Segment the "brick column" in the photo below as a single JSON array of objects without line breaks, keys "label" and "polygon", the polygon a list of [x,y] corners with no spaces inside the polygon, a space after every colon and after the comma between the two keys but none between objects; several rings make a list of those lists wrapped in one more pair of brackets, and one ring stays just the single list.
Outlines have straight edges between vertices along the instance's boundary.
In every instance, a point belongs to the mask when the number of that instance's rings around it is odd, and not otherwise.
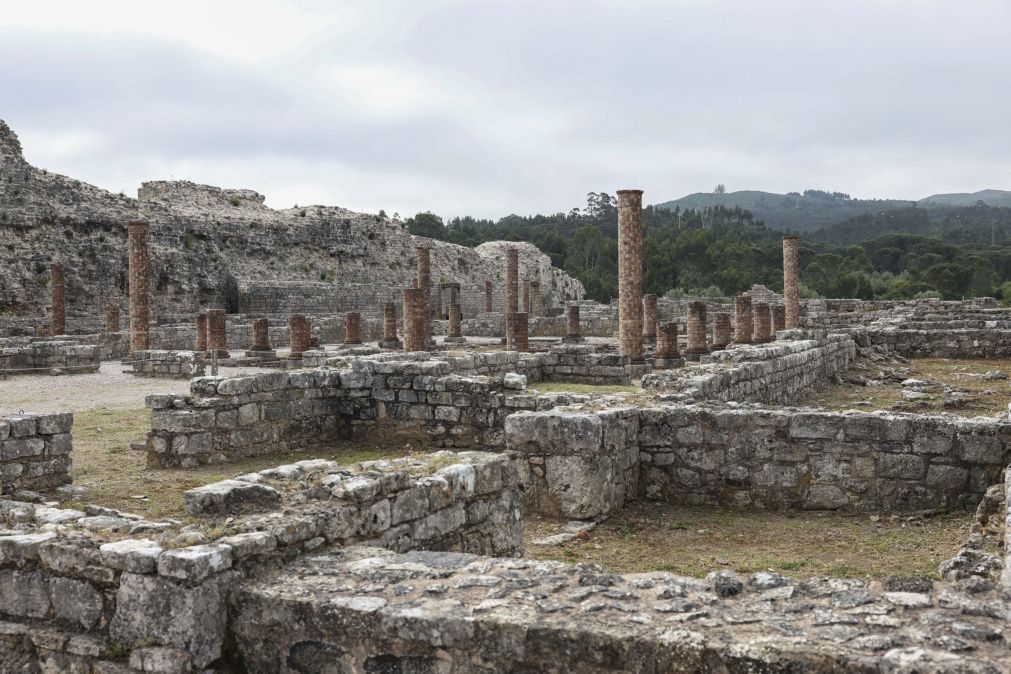
[{"label": "brick column", "polygon": [[653,294],[648,294],[643,296],[642,303],[643,318],[642,329],[642,339],[644,344],[651,344],[655,343],[657,335],[657,296]]},{"label": "brick column", "polygon": [[107,314],[106,331],[110,333],[118,333],[121,329],[121,320],[120,307],[117,301],[109,304],[107,308]]},{"label": "brick column", "polygon": [[[195,351],[205,353],[208,351],[208,316],[207,312],[200,312],[196,318],[196,326]],[[254,324],[254,341],[255,339],[255,322]]]},{"label": "brick column", "polygon": [[528,314],[524,312],[517,312],[512,315],[514,341],[513,350],[520,352],[529,352],[528,335]]},{"label": "brick column", "polygon": [[511,333],[512,327],[511,315],[519,311],[518,300],[518,267],[519,251],[515,248],[509,248],[507,251],[506,266],[506,304],[505,308],[506,326],[506,339],[507,349],[512,350],[513,341]]},{"label": "brick column", "polygon": [[485,312],[488,313],[493,311],[493,305],[492,301],[493,295],[493,286],[492,281],[486,279],[485,284]]},{"label": "brick column", "polygon": [[269,338],[269,320],[264,318],[254,320],[252,325],[253,331],[253,338],[252,351],[270,351],[271,349]]},{"label": "brick column", "polygon": [[705,302],[699,301],[694,301],[689,304],[687,320],[687,338],[686,355],[698,355],[708,353],[706,326],[707,322],[707,306]]},{"label": "brick column", "polygon": [[763,302],[754,303],[754,330],[753,339],[755,343],[766,343],[772,341],[771,330],[771,317],[769,305]]},{"label": "brick column", "polygon": [[416,250],[417,276],[416,283],[416,287],[424,291],[426,322],[426,330],[429,315],[431,300],[431,251],[429,247],[422,246],[418,246]]},{"label": "brick column", "polygon": [[380,344],[383,348],[399,348],[400,344],[397,335],[397,324],[396,305],[392,302],[387,302],[384,306],[383,340]]},{"label": "brick column", "polygon": [[729,313],[725,312],[718,312],[713,314],[713,350],[720,350],[725,348],[731,341],[731,318]]},{"label": "brick column", "polygon": [[404,289],[405,318],[404,341],[404,352],[410,352],[425,351],[427,346],[427,335],[425,309],[425,299],[424,290],[420,288]]},{"label": "brick column", "polygon": [[541,315],[541,307],[540,284],[538,280],[532,280],[529,282],[530,304],[529,313],[533,316]]},{"label": "brick column", "polygon": [[795,236],[788,236],[783,238],[784,299],[785,313],[785,329],[795,329],[800,327],[799,286],[799,269],[798,256],[799,238]]},{"label": "brick column", "polygon": [[772,327],[773,337],[775,337],[775,333],[785,329],[785,305],[771,305],[770,308],[772,319]]},{"label": "brick column", "polygon": [[680,357],[678,345],[678,326],[676,321],[663,323],[658,325],[657,340],[655,354],[656,362],[658,366],[670,366],[672,361]]},{"label": "brick column", "polygon": [[344,344],[353,345],[362,344],[361,327],[361,316],[360,312],[352,311],[345,314],[345,329]]},{"label": "brick column", "polygon": [[227,342],[227,327],[226,314],[224,309],[211,309],[207,313],[208,351],[211,352],[216,351],[219,358],[229,358],[229,354]]},{"label": "brick column", "polygon": [[747,344],[752,343],[753,326],[752,309],[752,302],[750,296],[744,295],[739,295],[735,297],[735,319],[734,342],[740,344]]},{"label": "brick column", "polygon": [[466,340],[462,335],[461,326],[462,314],[461,307],[459,303],[450,304],[449,313],[447,335],[445,341],[449,343],[462,343]]},{"label": "brick column", "polygon": [[128,225],[129,279],[131,351],[147,350],[150,346],[149,329],[150,318],[149,307],[148,272],[148,244],[147,240],[148,224],[140,221],[130,221]]},{"label": "brick column", "polygon": [[309,320],[303,315],[299,314],[294,314],[290,320],[290,341],[291,345],[289,359],[301,359],[304,352],[310,349],[311,337],[311,328]]},{"label": "brick column", "polygon": [[56,263],[51,264],[51,277],[50,281],[51,289],[51,301],[52,305],[51,314],[51,335],[66,335],[66,321],[64,273],[62,264]]},{"label": "brick column", "polygon": [[618,190],[618,273],[619,295],[619,353],[629,357],[632,362],[642,361],[642,306],[641,302],[642,272],[641,210],[642,190]]},{"label": "brick column", "polygon": [[522,286],[522,308],[525,313],[530,313],[530,280],[524,280]]},{"label": "brick column", "polygon": [[577,304],[570,304],[567,308],[567,333],[561,342],[566,343],[580,343],[584,341],[581,335],[580,316],[580,306]]}]

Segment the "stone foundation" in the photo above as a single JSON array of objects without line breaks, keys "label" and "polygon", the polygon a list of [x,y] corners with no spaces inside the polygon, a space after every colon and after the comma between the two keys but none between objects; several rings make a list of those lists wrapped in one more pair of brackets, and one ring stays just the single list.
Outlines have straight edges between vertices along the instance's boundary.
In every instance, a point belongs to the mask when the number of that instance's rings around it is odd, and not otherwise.
[{"label": "stone foundation", "polygon": [[127,372],[136,376],[162,378],[190,379],[204,376],[206,365],[206,355],[200,352],[186,351],[177,351],[149,350],[133,352],[130,364],[132,369]]},{"label": "stone foundation", "polygon": [[[3,493],[11,493],[20,489],[41,490],[51,489],[70,482],[73,414],[22,414],[20,415],[0,416],[0,483]],[[0,550],[0,561],[5,557]],[[0,547],[4,543],[0,537]]]}]

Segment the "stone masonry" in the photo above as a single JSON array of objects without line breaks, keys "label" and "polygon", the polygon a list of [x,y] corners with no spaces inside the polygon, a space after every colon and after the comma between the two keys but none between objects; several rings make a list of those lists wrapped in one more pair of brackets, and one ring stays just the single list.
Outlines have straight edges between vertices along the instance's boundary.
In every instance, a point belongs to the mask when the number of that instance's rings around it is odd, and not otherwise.
[{"label": "stone masonry", "polygon": [[416,260],[417,272],[416,287],[422,289],[424,293],[426,327],[427,329],[427,321],[432,318],[431,309],[431,249],[427,246],[418,246],[416,250]]},{"label": "stone masonry", "polygon": [[690,303],[687,321],[687,343],[685,352],[687,356],[697,356],[710,352],[707,343],[707,306],[704,302],[697,301]]},{"label": "stone masonry", "polygon": [[720,350],[726,347],[732,341],[731,322],[731,315],[727,312],[717,312],[713,314],[713,342],[712,346],[713,350]]},{"label": "stone masonry", "polygon": [[219,358],[228,358],[229,354],[227,338],[227,317],[224,309],[209,309],[207,315],[208,353],[216,353]]},{"label": "stone masonry", "polygon": [[620,353],[635,361],[642,360],[642,253],[641,222],[642,190],[618,190],[618,248],[619,324],[618,344]]},{"label": "stone masonry", "polygon": [[311,327],[308,318],[301,314],[295,314],[290,318],[291,338],[289,359],[301,359],[303,353],[311,349]]},{"label": "stone masonry", "polygon": [[541,302],[540,283],[537,279],[529,281],[529,286],[530,302],[528,310],[531,316],[538,316],[542,314]]},{"label": "stone masonry", "polygon": [[529,352],[528,333],[528,314],[525,312],[516,312],[511,315],[513,342],[511,350],[519,352]]},{"label": "stone masonry", "polygon": [[50,334],[54,336],[66,334],[65,286],[63,265],[58,263],[53,263],[50,270],[51,290],[51,329]]},{"label": "stone masonry", "polygon": [[771,326],[771,319],[770,308],[768,304],[763,302],[758,302],[753,305],[754,327],[753,342],[761,344],[772,341],[773,337]]},{"label": "stone masonry", "polygon": [[425,304],[425,297],[423,289],[419,288],[404,289],[405,324],[404,335],[404,352],[418,352],[427,350],[427,336]]},{"label": "stone masonry", "polygon": [[384,323],[383,338],[380,344],[382,348],[398,349],[402,347],[397,335],[397,325],[396,304],[392,302],[387,302],[384,306]]},{"label": "stone masonry", "polygon": [[208,352],[208,312],[200,312],[196,318],[196,327],[195,350],[199,352]]},{"label": "stone masonry", "polygon": [[799,262],[798,258],[799,248],[799,238],[795,236],[783,237],[784,300],[785,312],[785,329],[795,329],[800,327],[799,282]]},{"label": "stone masonry", "polygon": [[[4,493],[12,493],[20,489],[52,489],[70,482],[73,414],[23,414],[8,416],[0,416],[0,484]],[[4,555],[0,553],[0,561]]]},{"label": "stone masonry", "polygon": [[461,343],[465,341],[461,331],[461,306],[457,303],[452,303],[449,308],[449,313],[447,333],[445,341],[451,343]]},{"label": "stone masonry", "polygon": [[108,304],[107,309],[106,332],[111,333],[118,333],[121,329],[121,322],[120,307],[118,302],[112,302]]},{"label": "stone masonry", "polygon": [[655,357],[659,362],[659,366],[662,367],[668,362],[680,357],[678,342],[678,324],[674,321],[659,324]]},{"label": "stone masonry", "polygon": [[358,312],[348,312],[345,316],[345,331],[344,344],[355,345],[362,343],[361,328],[361,314]]},{"label": "stone masonry", "polygon": [[519,291],[518,285],[519,281],[519,251],[515,248],[509,248],[507,251],[506,264],[506,294],[505,305],[506,325],[506,338],[507,348],[511,348],[513,340],[512,336],[511,315],[519,311],[519,299],[518,295]]},{"label": "stone masonry", "polygon": [[584,339],[581,334],[580,317],[580,308],[578,304],[570,304],[567,308],[567,314],[566,333],[563,339],[563,343],[582,343]]},{"label": "stone masonry", "polygon": [[773,336],[780,331],[785,329],[785,305],[770,305],[771,318],[772,322],[772,330]]},{"label": "stone masonry", "polygon": [[657,326],[657,296],[653,294],[647,294],[643,296],[642,303],[643,318],[642,337],[644,344],[653,344],[656,342]]},{"label": "stone masonry", "polygon": [[753,333],[754,329],[752,311],[752,301],[750,296],[741,294],[734,298],[735,315],[734,336],[734,342],[738,344],[750,344],[753,340]]},{"label": "stone masonry", "polygon": [[484,310],[487,314],[493,311],[493,285],[491,280],[485,280],[484,289],[485,294],[484,299]]},{"label": "stone masonry", "polygon": [[149,337],[149,325],[150,321],[148,279],[148,224],[141,221],[132,221],[128,223],[129,263],[129,284],[131,351],[149,350],[150,346]]}]

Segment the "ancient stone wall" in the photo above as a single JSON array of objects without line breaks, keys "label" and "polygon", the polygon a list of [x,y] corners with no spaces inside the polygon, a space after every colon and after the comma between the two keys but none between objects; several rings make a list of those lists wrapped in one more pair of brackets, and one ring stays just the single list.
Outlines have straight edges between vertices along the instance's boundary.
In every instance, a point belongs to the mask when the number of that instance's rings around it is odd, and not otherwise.
[{"label": "ancient stone wall", "polygon": [[204,376],[206,365],[206,357],[202,352],[186,351],[147,350],[134,352],[131,357],[129,374],[145,377],[189,379]]},{"label": "ancient stone wall", "polygon": [[13,338],[7,345],[0,345],[0,377],[21,374],[43,374],[56,370],[63,374],[83,374],[97,372],[100,367],[102,352],[97,345],[82,345],[74,340],[53,340],[33,341],[19,344],[17,338]]},{"label": "ancient stone wall", "polygon": [[0,416],[0,481],[3,493],[11,493],[20,489],[42,490],[51,489],[70,482],[73,414],[22,414],[20,415]]},{"label": "ancient stone wall", "polygon": [[987,328],[976,329],[968,328],[940,328],[924,329],[880,328],[871,327],[864,331],[871,344],[887,346],[899,355],[909,358],[989,358],[1006,357],[1011,355],[1011,329]]}]

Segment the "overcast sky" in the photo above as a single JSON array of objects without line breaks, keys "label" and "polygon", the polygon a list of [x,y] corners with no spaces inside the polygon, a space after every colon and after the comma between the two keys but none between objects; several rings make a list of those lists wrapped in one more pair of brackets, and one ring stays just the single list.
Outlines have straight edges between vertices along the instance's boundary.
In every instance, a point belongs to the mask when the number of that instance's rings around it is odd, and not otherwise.
[{"label": "overcast sky", "polygon": [[497,217],[510,213],[557,212],[584,204],[586,192],[641,187],[649,204],[726,184],[728,190],[757,189],[781,192],[819,188],[865,197],[917,198],[939,192],[1011,187],[1011,3],[1006,0],[701,0],[505,1],[379,0],[300,2],[170,1],[6,2],[0,14],[0,116],[18,132],[30,163],[132,195],[143,180],[172,178],[261,191],[273,207],[322,203],[366,211]]}]

